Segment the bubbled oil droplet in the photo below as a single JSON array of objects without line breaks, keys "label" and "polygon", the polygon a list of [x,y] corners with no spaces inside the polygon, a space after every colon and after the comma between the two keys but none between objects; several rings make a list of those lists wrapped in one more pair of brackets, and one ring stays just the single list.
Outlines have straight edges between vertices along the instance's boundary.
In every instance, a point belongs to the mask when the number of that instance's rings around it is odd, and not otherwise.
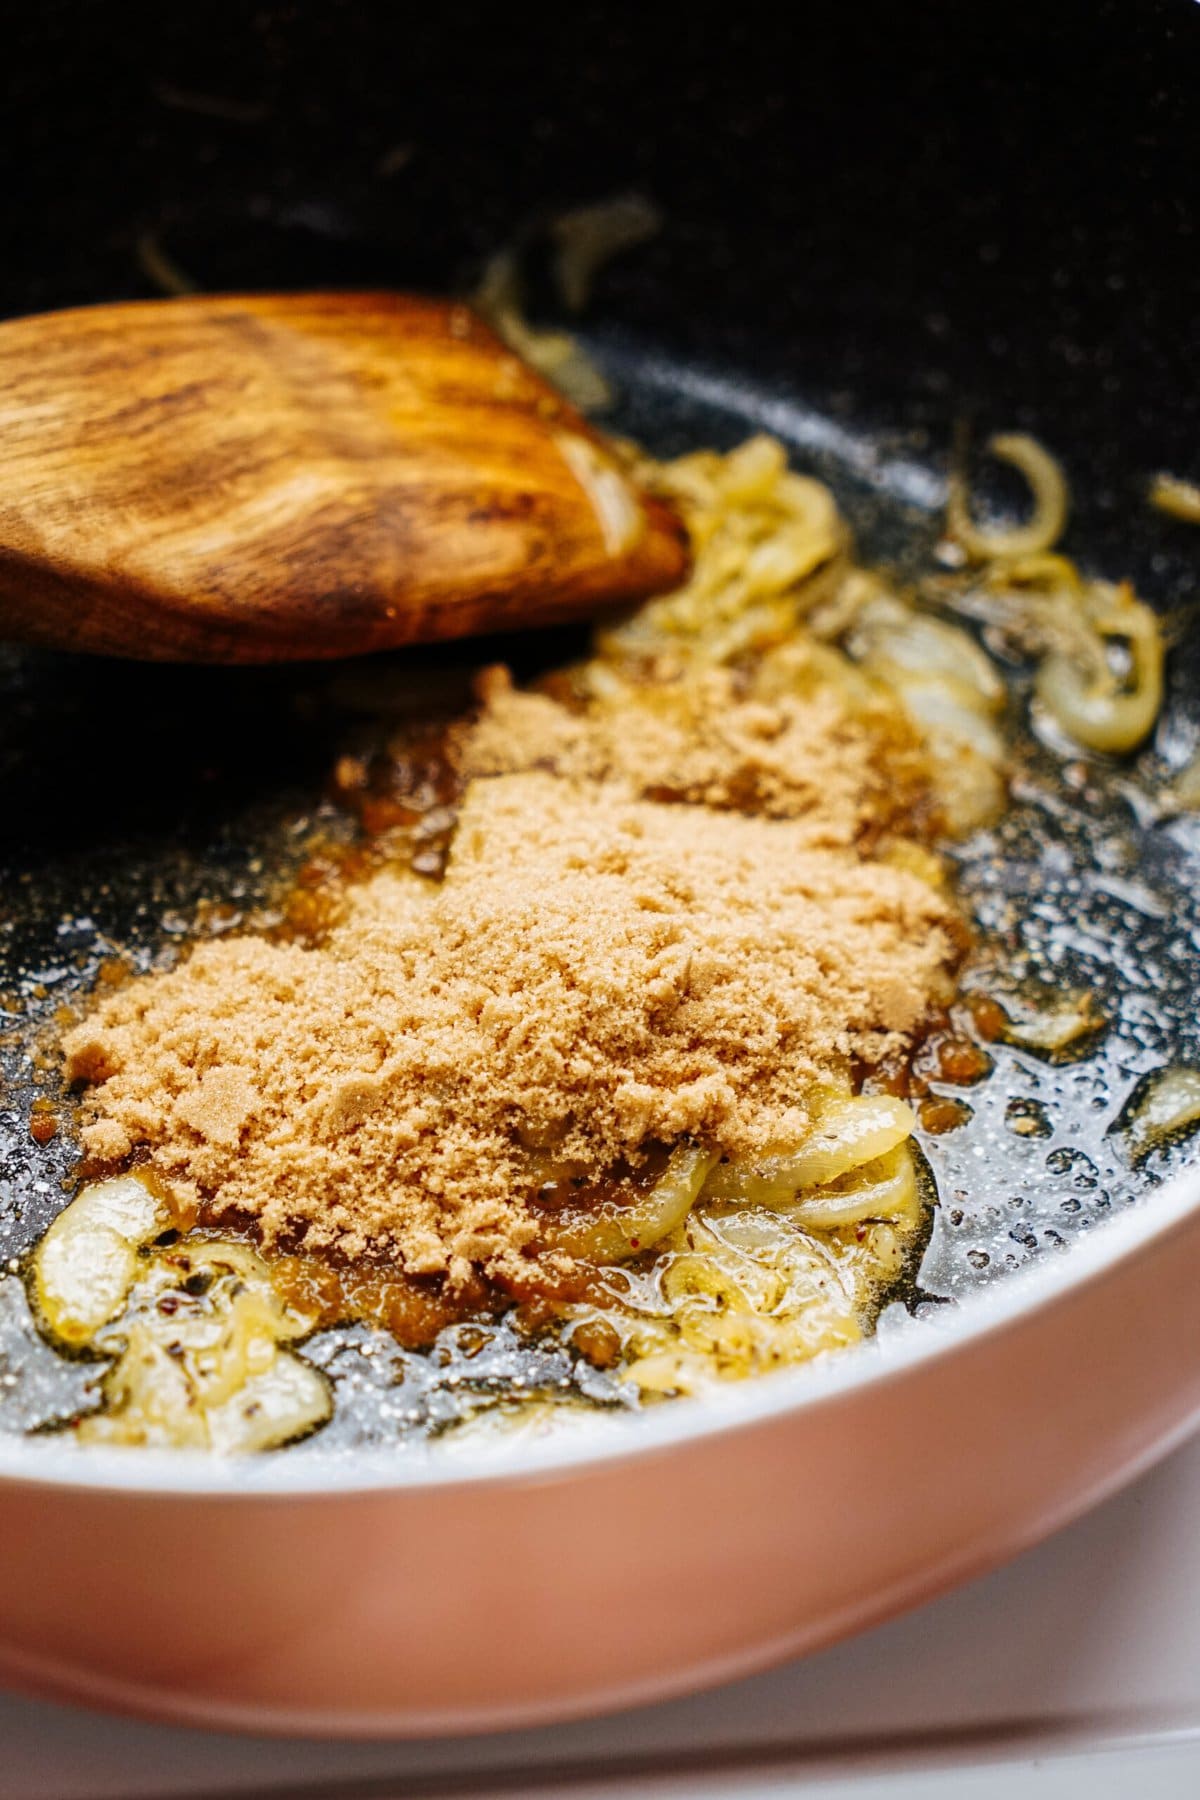
[{"label": "bubbled oil droplet", "polygon": [[1015,1096],[1006,1106],[1004,1118],[1008,1129],[1018,1136],[1025,1138],[1049,1138],[1053,1132],[1053,1126],[1046,1107],[1039,1100]]}]

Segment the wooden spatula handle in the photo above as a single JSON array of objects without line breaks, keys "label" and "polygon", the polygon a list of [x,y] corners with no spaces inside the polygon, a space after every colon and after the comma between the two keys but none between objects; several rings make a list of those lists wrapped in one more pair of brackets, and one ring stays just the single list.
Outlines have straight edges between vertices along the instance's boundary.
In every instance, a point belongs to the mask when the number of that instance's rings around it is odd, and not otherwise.
[{"label": "wooden spatula handle", "polygon": [[192,298],[105,306],[0,323],[0,634],[57,646],[150,659],[248,662],[329,656],[573,618],[674,585],[687,568],[685,534],[667,506],[636,491],[613,451],[558,393],[519,360],[464,306],[369,293]]}]

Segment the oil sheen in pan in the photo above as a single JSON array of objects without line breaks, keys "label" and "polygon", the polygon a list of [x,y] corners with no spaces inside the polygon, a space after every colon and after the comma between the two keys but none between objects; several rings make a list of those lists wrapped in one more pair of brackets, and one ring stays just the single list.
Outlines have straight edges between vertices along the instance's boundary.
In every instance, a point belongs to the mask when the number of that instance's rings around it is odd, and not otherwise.
[{"label": "oil sheen in pan", "polygon": [[[58,1007],[89,986],[116,947],[147,968],[172,955],[206,901],[208,931],[234,928],[302,851],[322,782],[349,725],[344,678],[327,670],[234,671],[147,669],[9,652],[1,665],[0,760],[7,913],[0,927],[0,1064],[0,1431],[48,1430],[94,1404],[98,1364],[62,1358],[36,1335],[25,1298],[21,1260],[71,1188],[71,1106],[43,1049]],[[1001,993],[1020,979],[1094,990],[1107,1023],[1071,1060],[1055,1061],[1011,1043],[992,1043],[993,1073],[965,1094],[972,1116],[958,1130],[921,1140],[940,1197],[918,1270],[880,1323],[889,1332],[1034,1260],[1065,1254],[1074,1240],[1160,1183],[1193,1153],[1179,1143],[1133,1167],[1117,1122],[1139,1082],[1166,1063],[1200,1061],[1200,1028],[1194,1001],[1200,964],[1200,820],[1158,818],[1153,796],[1200,739],[1200,698],[1186,680],[1193,644],[1175,651],[1173,691],[1154,743],[1131,767],[1067,761],[1020,734],[1012,806],[1001,824],[956,849],[962,893],[984,936],[967,985]],[[796,462],[830,483],[855,529],[864,559],[928,570],[944,493],[942,477],[917,446],[856,432],[775,390],[765,395],[730,377],[671,364],[612,340],[603,349],[624,400],[612,423],[665,456],[702,443],[724,448],[762,427],[790,442]],[[449,1329],[429,1354],[408,1353],[362,1326],[322,1332],[305,1347],[338,1389],[334,1422],[288,1456],[321,1457],[447,1427],[517,1389],[575,1402],[627,1405],[613,1381],[553,1346],[528,1347],[503,1325]],[[553,640],[476,647],[473,662],[504,653],[524,673],[573,653],[579,641],[557,633]],[[1104,545],[1099,572],[1135,576],[1160,607],[1176,602],[1138,556]],[[444,652],[423,657],[422,688],[437,680],[452,698],[463,667]],[[31,1107],[50,1100],[59,1129],[45,1146],[30,1138]],[[1074,549],[1087,564],[1087,537],[1077,532]]]}]

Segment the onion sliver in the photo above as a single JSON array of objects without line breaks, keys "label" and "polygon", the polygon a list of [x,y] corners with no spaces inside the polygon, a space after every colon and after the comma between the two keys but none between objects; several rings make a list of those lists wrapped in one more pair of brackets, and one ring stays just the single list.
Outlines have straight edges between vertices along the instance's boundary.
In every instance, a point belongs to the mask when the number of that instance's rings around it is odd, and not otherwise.
[{"label": "onion sliver", "polygon": [[208,1408],[206,1418],[209,1447],[219,1454],[251,1454],[303,1435],[327,1421],[332,1413],[332,1398],[327,1379],[314,1368],[289,1353],[281,1351],[265,1371],[249,1378],[240,1389],[221,1405]]},{"label": "onion sliver", "polygon": [[1162,471],[1152,481],[1149,495],[1151,504],[1161,511],[1185,522],[1200,524],[1200,485]]},{"label": "onion sliver", "polygon": [[1200,1121],[1200,1069],[1186,1065],[1175,1065],[1162,1070],[1152,1076],[1123,1122],[1123,1130],[1133,1160],[1137,1163],[1176,1134]]},{"label": "onion sliver", "polygon": [[619,557],[630,549],[644,533],[646,521],[639,500],[622,470],[599,446],[576,433],[559,433],[555,440],[561,455],[589,500],[598,523],[607,554]]},{"label": "onion sliver", "polygon": [[793,1223],[815,1230],[826,1230],[855,1225],[868,1220],[892,1219],[910,1210],[917,1199],[916,1174],[912,1156],[905,1144],[857,1172],[859,1177],[840,1190],[818,1190],[776,1210]]},{"label": "onion sliver", "polygon": [[894,673],[949,681],[959,691],[965,690],[964,701],[993,714],[1004,707],[1005,687],[989,657],[963,628],[915,611],[887,595],[868,600],[856,618],[848,640],[852,654],[866,667],[890,682]]},{"label": "onion sliver", "polygon": [[947,508],[947,524],[950,534],[975,563],[1033,555],[1049,550],[1062,534],[1067,518],[1068,492],[1064,475],[1057,461],[1033,438],[1025,434],[1003,434],[992,438],[986,447],[991,455],[1014,466],[1027,480],[1033,493],[1034,511],[1025,524],[1004,529],[982,530],[971,517],[965,484],[960,476],[952,480]]},{"label": "onion sliver", "polygon": [[134,1176],[104,1180],[85,1187],[53,1222],[38,1247],[32,1267],[35,1299],[49,1330],[65,1342],[81,1346],[122,1309],[136,1275],[139,1248],[171,1224],[165,1204]]},{"label": "onion sliver", "polygon": [[604,1208],[591,1217],[575,1216],[550,1228],[553,1247],[575,1257],[602,1264],[627,1259],[656,1244],[685,1219],[716,1159],[715,1154],[690,1144],[675,1147],[662,1176],[634,1206]]},{"label": "onion sliver", "polygon": [[864,1096],[834,1104],[821,1119],[814,1133],[794,1151],[765,1158],[755,1165],[720,1164],[705,1183],[705,1197],[775,1205],[808,1189],[826,1186],[853,1169],[874,1161],[906,1141],[915,1129],[915,1116],[905,1103],[888,1095]]},{"label": "onion sliver", "polygon": [[1096,622],[1098,638],[1121,638],[1129,645],[1131,668],[1129,680],[1121,683],[1104,667],[1102,646],[1098,657],[1099,669],[1088,669],[1069,655],[1053,652],[1042,661],[1036,676],[1037,697],[1068,734],[1087,749],[1109,753],[1133,751],[1152,731],[1162,705],[1164,652],[1160,626],[1151,608],[1130,599]]}]

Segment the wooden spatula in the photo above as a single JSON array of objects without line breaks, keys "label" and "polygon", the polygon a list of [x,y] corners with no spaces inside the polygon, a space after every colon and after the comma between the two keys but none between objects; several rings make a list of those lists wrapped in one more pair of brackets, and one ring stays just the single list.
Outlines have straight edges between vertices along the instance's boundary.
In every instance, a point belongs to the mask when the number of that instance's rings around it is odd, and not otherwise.
[{"label": "wooden spatula", "polygon": [[561,397],[462,306],[381,293],[175,299],[103,306],[0,323],[0,637],[140,659],[251,662],[342,656],[396,645],[562,621],[668,588],[682,578],[688,558],[683,530],[667,506],[637,491],[610,448]]}]

